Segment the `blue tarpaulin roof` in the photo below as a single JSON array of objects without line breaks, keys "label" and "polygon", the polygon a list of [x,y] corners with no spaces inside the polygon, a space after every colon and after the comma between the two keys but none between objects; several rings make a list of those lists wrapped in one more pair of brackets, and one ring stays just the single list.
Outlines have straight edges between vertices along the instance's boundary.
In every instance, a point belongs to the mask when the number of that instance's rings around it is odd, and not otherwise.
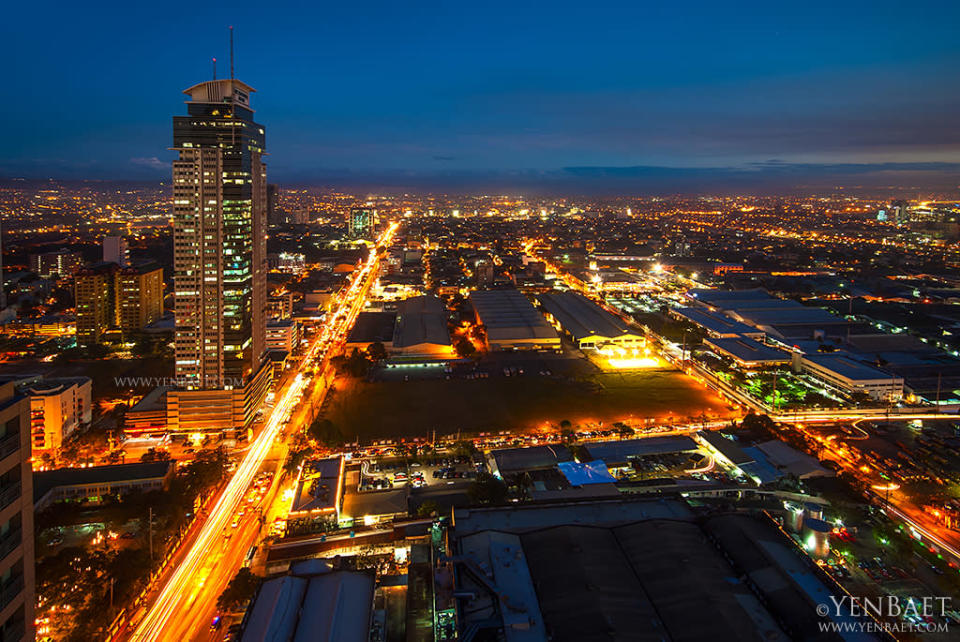
[{"label": "blue tarpaulin roof", "polygon": [[590,484],[607,483],[611,483],[616,481],[614,477],[608,471],[604,462],[600,460],[596,460],[588,463],[566,462],[559,463],[558,467],[562,474],[565,476],[572,486],[581,486]]}]

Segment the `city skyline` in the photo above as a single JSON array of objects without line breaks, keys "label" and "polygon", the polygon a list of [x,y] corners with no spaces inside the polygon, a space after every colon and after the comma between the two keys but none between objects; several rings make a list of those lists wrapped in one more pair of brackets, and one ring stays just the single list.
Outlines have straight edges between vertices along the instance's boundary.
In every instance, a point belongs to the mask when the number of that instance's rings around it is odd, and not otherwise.
[{"label": "city skyline", "polygon": [[[687,11],[567,4],[545,13],[529,6],[482,14],[437,5],[402,9],[380,5],[363,14],[343,7],[295,8],[260,15],[251,4],[233,10],[237,72],[264,93],[257,105],[272,125],[271,177],[278,182],[376,188],[577,191],[702,191],[723,185],[771,191],[899,183],[924,188],[955,187],[957,140],[951,125],[959,93],[942,79],[960,59],[949,29],[959,9],[936,3],[928,11],[888,2],[868,5],[820,6],[798,15],[756,3],[733,15],[708,3],[697,3]],[[176,110],[183,69],[200,79],[212,77],[211,57],[218,58],[221,78],[229,74],[227,26],[212,6],[176,24],[143,8],[107,19],[66,8],[50,25],[52,38],[41,46],[14,29],[5,40],[18,64],[8,82],[20,100],[5,102],[0,111],[6,121],[18,123],[0,155],[0,177],[164,180],[172,153],[161,115]],[[43,97],[51,84],[71,96],[71,119],[58,117],[59,103]],[[149,48],[174,31],[181,45],[155,57]],[[131,76],[143,80],[120,101],[110,99],[117,86]],[[32,7],[17,7],[20,21],[35,18]],[[112,33],[114,47],[99,46]]]}]

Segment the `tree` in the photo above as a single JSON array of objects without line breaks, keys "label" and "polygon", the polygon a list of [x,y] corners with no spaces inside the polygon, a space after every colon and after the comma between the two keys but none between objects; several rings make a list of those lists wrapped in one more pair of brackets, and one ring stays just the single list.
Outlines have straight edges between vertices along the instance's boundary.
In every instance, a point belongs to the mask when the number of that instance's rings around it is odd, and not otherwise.
[{"label": "tree", "polygon": [[337,446],[343,444],[345,440],[343,435],[337,426],[330,420],[326,418],[319,417],[307,428],[307,434],[310,439],[320,444],[328,446]]},{"label": "tree", "polygon": [[476,353],[476,349],[473,343],[467,337],[461,337],[456,341],[455,348],[456,352],[460,357],[467,358],[472,356]]},{"label": "tree", "polygon": [[247,604],[253,597],[260,583],[260,578],[252,573],[249,568],[243,567],[237,573],[218,598],[217,605],[219,609],[227,611],[235,611],[239,610]]},{"label": "tree", "polygon": [[440,507],[434,500],[426,500],[417,508],[417,517],[431,517],[439,515]]},{"label": "tree", "polygon": [[383,343],[378,341],[371,344],[367,347],[366,354],[371,361],[376,362],[382,361],[388,358],[388,353]]},{"label": "tree", "polygon": [[141,461],[145,463],[169,461],[172,457],[168,451],[162,449],[150,448],[141,457]]},{"label": "tree", "polygon": [[485,504],[501,504],[506,500],[508,493],[507,488],[503,481],[486,472],[482,472],[477,475],[476,481],[468,488],[468,494],[470,498],[474,503]]}]

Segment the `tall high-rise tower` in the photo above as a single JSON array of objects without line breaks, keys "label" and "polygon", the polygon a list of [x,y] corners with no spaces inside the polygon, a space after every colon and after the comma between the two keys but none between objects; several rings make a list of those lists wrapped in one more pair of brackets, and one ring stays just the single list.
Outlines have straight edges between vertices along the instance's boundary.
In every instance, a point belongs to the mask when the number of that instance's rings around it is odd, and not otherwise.
[{"label": "tall high-rise tower", "polygon": [[174,147],[180,156],[173,164],[176,376],[187,389],[234,390],[246,385],[261,369],[265,348],[266,314],[266,172],[262,157],[265,146],[265,128],[255,122],[249,99],[253,89],[243,82],[232,78],[202,82],[186,90],[188,115],[173,117]]}]

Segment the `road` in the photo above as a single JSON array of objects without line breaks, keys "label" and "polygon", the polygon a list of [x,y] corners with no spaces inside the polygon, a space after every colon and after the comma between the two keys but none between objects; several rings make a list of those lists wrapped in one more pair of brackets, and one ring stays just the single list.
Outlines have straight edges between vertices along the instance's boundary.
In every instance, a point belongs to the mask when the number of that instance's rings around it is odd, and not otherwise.
[{"label": "road", "polygon": [[[129,638],[134,641],[209,639],[209,622],[206,618],[215,609],[216,599],[236,572],[246,552],[258,538],[257,522],[253,515],[249,515],[234,529],[231,525],[252,482],[275,447],[287,421],[299,407],[304,393],[308,392],[311,399],[325,392],[325,385],[309,388],[315,367],[323,382],[329,381],[330,359],[338,353],[363,306],[372,284],[377,277],[380,258],[377,248],[388,246],[399,224],[393,222],[383,233],[364,264],[358,269],[300,363],[297,374],[279,397],[262,430],[253,442],[214,506],[210,509],[196,537]],[[292,420],[301,421],[305,415],[302,411]],[[227,539],[224,533],[235,531]],[[285,446],[281,444],[281,452],[285,454]]]}]

